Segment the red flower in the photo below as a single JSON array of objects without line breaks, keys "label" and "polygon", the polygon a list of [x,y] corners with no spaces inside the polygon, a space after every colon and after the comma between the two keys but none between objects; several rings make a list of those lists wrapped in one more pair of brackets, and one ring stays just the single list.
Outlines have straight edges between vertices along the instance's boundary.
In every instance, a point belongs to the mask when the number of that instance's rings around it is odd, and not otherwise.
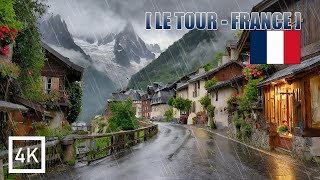
[{"label": "red flower", "polygon": [[[2,32],[0,32],[0,40],[3,40],[4,36]],[[1,31],[1,30],[0,29],[0,31]]]},{"label": "red flower", "polygon": [[15,41],[15,37],[11,36],[10,35],[10,40]]},{"label": "red flower", "polygon": [[4,47],[0,50],[2,54],[7,55],[9,54],[9,46],[6,46]]},{"label": "red flower", "polygon": [[28,75],[32,75],[33,74],[30,70],[28,73]]},{"label": "red flower", "polygon": [[6,27],[3,27],[3,32],[7,33],[6,34],[10,33],[10,28],[8,26],[4,26]]},{"label": "red flower", "polygon": [[13,27],[12,31],[15,36],[17,34],[17,30],[14,28]]}]

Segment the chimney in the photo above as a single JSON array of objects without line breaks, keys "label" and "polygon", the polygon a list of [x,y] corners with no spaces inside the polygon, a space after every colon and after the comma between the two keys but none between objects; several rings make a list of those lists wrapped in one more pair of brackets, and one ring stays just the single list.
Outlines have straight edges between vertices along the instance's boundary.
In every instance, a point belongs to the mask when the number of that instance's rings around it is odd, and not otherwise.
[{"label": "chimney", "polygon": [[220,61],[218,65],[219,66],[220,66],[227,63],[231,60],[230,57],[230,56],[225,55],[223,56],[222,57],[221,63]]},{"label": "chimney", "polygon": [[198,71],[198,74],[201,75],[206,73],[204,68],[200,68]]}]

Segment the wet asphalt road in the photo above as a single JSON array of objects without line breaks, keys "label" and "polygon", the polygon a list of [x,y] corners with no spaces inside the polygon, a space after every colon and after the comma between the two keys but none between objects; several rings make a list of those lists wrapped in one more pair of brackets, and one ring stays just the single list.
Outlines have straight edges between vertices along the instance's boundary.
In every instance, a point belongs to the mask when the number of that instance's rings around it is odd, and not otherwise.
[{"label": "wet asphalt road", "polygon": [[290,161],[286,161],[263,153],[209,132],[200,128],[164,123],[159,123],[159,134],[155,137],[144,143],[136,146],[130,150],[118,156],[112,156],[88,166],[73,168],[59,172],[38,176],[32,179],[81,179],[85,180],[89,179],[96,180],[105,179],[116,180],[135,179],[139,180],[166,179],[229,179],[252,179],[256,180],[269,179],[320,179],[320,167],[307,168],[303,163],[295,164]]}]

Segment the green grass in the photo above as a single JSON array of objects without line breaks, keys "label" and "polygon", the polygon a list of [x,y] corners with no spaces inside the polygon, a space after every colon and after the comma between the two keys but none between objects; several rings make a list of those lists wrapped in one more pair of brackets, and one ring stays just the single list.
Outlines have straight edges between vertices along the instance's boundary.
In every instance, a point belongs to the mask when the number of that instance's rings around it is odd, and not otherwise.
[{"label": "green grass", "polygon": [[144,134],[144,131],[139,131],[139,137],[143,137],[138,139],[140,140],[140,143],[144,142],[144,136],[143,138]]}]

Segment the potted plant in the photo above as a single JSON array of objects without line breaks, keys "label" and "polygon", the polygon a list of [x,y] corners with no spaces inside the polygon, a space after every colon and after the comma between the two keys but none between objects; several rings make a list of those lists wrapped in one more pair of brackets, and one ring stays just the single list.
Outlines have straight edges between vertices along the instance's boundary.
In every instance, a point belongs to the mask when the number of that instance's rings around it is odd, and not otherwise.
[{"label": "potted plant", "polygon": [[22,23],[18,21],[15,20],[15,15],[13,7],[14,1],[12,0],[5,0],[7,1],[3,1],[0,7],[0,59],[3,60],[11,60],[12,56],[12,51],[13,45],[15,42],[16,37],[19,29],[21,29]]},{"label": "potted plant", "polygon": [[287,126],[282,125],[278,127],[278,133],[282,134],[283,135],[287,135],[288,134],[288,130]]}]

